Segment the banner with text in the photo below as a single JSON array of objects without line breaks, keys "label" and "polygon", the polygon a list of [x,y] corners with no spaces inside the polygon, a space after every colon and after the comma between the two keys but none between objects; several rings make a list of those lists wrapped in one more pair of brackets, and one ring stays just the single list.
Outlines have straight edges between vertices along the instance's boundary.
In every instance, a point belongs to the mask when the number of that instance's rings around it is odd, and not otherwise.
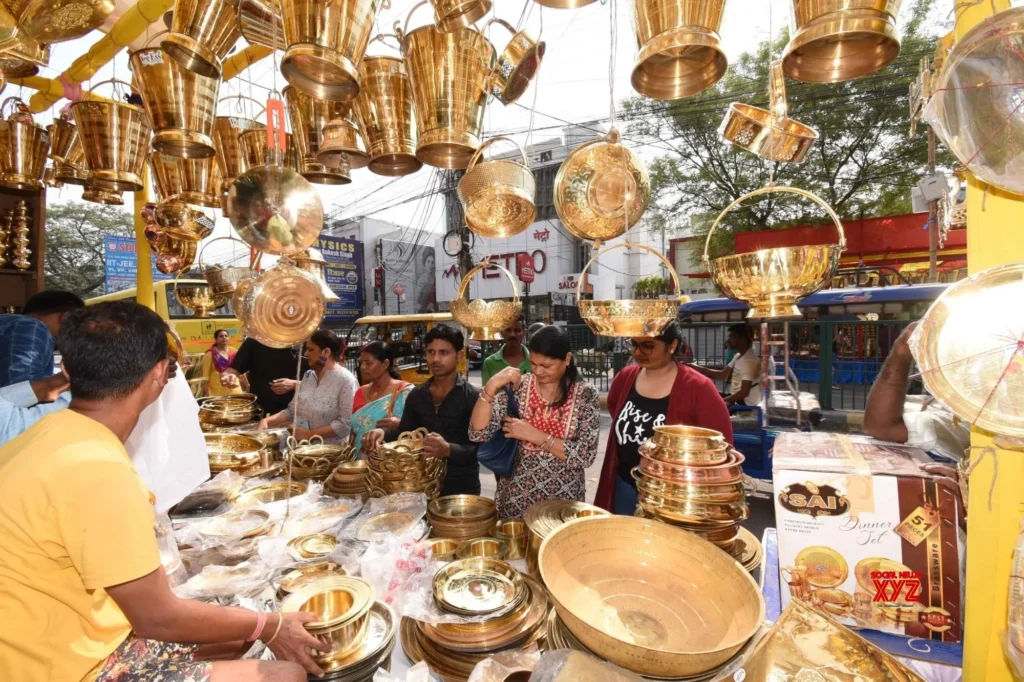
[{"label": "banner with text", "polygon": [[321,252],[327,264],[324,269],[325,282],[341,300],[328,302],[327,311],[324,321],[328,323],[350,324],[363,315],[364,306],[363,285],[363,242],[340,237],[320,236],[315,245]]},{"label": "banner with text", "polygon": [[[104,235],[104,294],[113,293],[136,287],[137,282],[137,266],[136,243],[135,238],[112,235]],[[156,258],[154,254],[151,258],[151,265],[154,281],[172,279],[173,275],[164,274],[158,271],[155,266]]]}]

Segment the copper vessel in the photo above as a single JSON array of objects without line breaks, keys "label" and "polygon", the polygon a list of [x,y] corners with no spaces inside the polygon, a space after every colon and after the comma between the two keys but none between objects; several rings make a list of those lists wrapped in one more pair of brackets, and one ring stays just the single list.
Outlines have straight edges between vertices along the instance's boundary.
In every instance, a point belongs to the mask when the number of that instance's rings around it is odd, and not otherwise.
[{"label": "copper vessel", "polygon": [[336,165],[329,167],[321,163],[318,157],[323,139],[323,131],[328,122],[335,118],[341,118],[350,106],[339,102],[331,102],[313,97],[289,85],[283,91],[293,132],[293,138],[300,163],[300,173],[310,182],[333,185],[350,183],[351,179],[347,171],[348,160],[346,155],[338,155]]},{"label": "copper vessel", "polygon": [[241,36],[236,5],[228,0],[177,0],[173,16],[171,32],[161,41],[161,47],[185,68],[200,75],[212,78],[221,78],[221,61]]},{"label": "copper vessel", "polygon": [[0,107],[0,163],[0,186],[21,190],[39,190],[43,188],[42,180],[50,145],[49,134],[36,124],[15,119],[14,114],[5,114],[10,110],[8,105],[25,107],[24,103],[15,96],[5,100]]},{"label": "copper vessel", "polygon": [[[401,176],[416,172],[424,165],[416,157],[417,134],[412,86],[405,63],[401,57],[380,56],[364,57],[360,68],[361,90],[355,101],[355,107],[361,131],[366,143],[370,172],[384,176]],[[382,35],[372,40],[383,39]]]},{"label": "copper vessel", "polygon": [[[113,192],[137,191],[142,188],[142,174],[149,146],[150,128],[148,117],[142,108],[125,102],[84,100],[72,104],[72,110],[84,148],[89,170],[89,183],[97,188]],[[111,80],[95,85],[90,92],[100,85],[108,83],[129,85],[121,81]]]},{"label": "copper vessel", "polygon": [[634,89],[641,94],[660,100],[672,100],[694,95],[714,85],[725,73],[728,65],[719,34],[725,7],[725,0],[634,0],[634,23],[639,49],[631,78]]}]

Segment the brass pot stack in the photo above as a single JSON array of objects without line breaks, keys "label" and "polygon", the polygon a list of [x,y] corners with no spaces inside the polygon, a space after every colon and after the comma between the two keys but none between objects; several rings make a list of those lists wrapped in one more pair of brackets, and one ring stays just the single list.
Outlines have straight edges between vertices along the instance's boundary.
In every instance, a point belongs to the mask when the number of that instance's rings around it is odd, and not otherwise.
[{"label": "brass pot stack", "polygon": [[491,499],[474,495],[452,495],[439,498],[430,502],[427,509],[427,517],[432,529],[432,536],[460,541],[491,535],[494,530],[497,519],[495,503]]},{"label": "brass pot stack", "polygon": [[743,455],[731,448],[719,431],[690,426],[655,426],[653,437],[640,446],[641,465],[633,470],[638,496],[637,515],[658,520],[694,533],[729,553],[750,570],[760,564],[760,545],[750,533],[741,531],[740,524],[749,514],[742,468]]},{"label": "brass pot stack", "polygon": [[422,456],[423,444],[428,431],[422,428],[415,431],[402,433],[396,441],[382,444],[374,451],[368,454],[366,461],[368,466],[367,477],[370,487],[370,497],[383,497],[397,493],[423,493],[430,499],[436,499],[440,493],[446,472],[446,464],[445,460]]},{"label": "brass pot stack", "polygon": [[365,501],[369,496],[370,491],[367,476],[368,468],[366,460],[354,459],[338,464],[324,484],[324,494],[336,497],[348,496],[359,497]]},{"label": "brass pot stack", "polygon": [[28,208],[25,201],[18,201],[15,207],[6,212],[0,220],[0,268],[9,263],[19,270],[28,270],[31,266],[29,259],[31,252],[29,234]]},{"label": "brass pot stack", "polygon": [[455,561],[446,565],[435,574],[433,585],[434,599],[440,609],[453,614],[478,617],[476,621],[459,623],[446,622],[430,623],[404,618],[401,625],[403,649],[413,662],[424,661],[447,680],[467,680],[476,664],[500,651],[525,649],[545,637],[549,601],[546,591],[539,581],[523,574],[504,561],[474,558]]},{"label": "brass pot stack", "polygon": [[538,575],[538,556],[541,544],[548,535],[567,522],[583,518],[599,516],[610,516],[609,512],[590,504],[569,500],[545,500],[534,504],[527,509],[524,519],[528,534],[528,544],[526,552],[526,560],[528,569],[532,575]]},{"label": "brass pot stack", "polygon": [[288,438],[288,450],[287,459],[290,465],[292,477],[298,480],[311,480],[324,481],[339,464],[353,459],[355,453],[353,448],[347,444],[333,444],[325,443],[322,437],[316,435],[308,440],[296,441],[292,438]]}]

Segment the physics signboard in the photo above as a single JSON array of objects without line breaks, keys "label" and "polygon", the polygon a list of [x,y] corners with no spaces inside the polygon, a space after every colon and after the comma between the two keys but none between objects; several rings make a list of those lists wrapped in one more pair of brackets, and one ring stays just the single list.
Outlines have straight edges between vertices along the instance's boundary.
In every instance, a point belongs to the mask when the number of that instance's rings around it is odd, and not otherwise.
[{"label": "physics signboard", "polygon": [[[104,293],[107,294],[125,290],[135,287],[137,282],[137,268],[136,239],[129,237],[104,235]],[[173,275],[161,273],[155,267],[155,255],[150,257],[154,281],[172,279]]]},{"label": "physics signboard", "polygon": [[364,304],[363,287],[363,242],[340,237],[320,236],[314,246],[320,250],[327,264],[324,268],[325,282],[341,300],[328,302],[325,323],[350,324],[363,315]]}]

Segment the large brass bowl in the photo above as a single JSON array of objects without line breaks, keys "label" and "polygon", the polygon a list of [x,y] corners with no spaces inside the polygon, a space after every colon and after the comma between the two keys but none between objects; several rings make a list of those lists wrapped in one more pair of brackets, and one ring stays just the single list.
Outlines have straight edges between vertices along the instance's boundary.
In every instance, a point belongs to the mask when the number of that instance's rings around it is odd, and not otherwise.
[{"label": "large brass bowl", "polygon": [[[456,297],[449,305],[453,318],[468,330],[468,338],[478,340],[501,340],[501,331],[520,317],[522,307],[515,279],[506,269],[492,262],[486,260],[472,268],[461,281]],[[475,275],[489,268],[497,269],[510,282],[512,290],[512,301],[497,300],[487,301],[481,298],[468,299],[468,290],[470,282]]]},{"label": "large brass bowl", "polygon": [[557,528],[542,544],[538,559],[540,573],[566,626],[593,654],[639,674],[660,677],[693,676],[712,669],[731,658],[758,630],[765,615],[765,606],[757,584],[741,566],[711,543],[668,525],[632,517],[618,516],[577,520]]}]

